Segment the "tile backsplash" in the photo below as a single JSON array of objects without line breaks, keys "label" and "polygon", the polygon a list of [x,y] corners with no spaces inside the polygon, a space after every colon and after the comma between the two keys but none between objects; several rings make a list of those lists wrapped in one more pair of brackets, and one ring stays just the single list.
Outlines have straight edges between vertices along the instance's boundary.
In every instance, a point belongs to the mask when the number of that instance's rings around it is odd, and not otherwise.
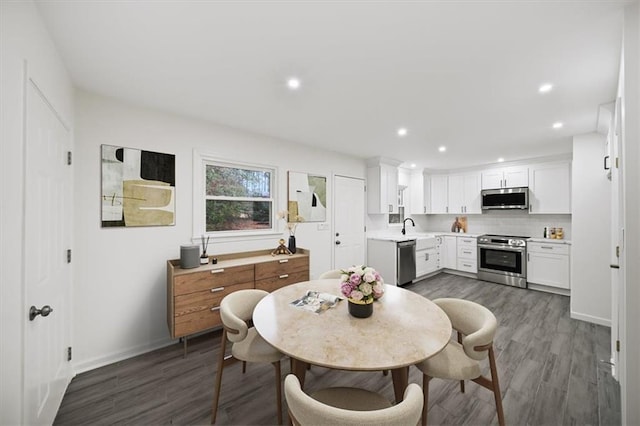
[{"label": "tile backsplash", "polygon": [[[497,234],[543,238],[544,227],[563,227],[564,239],[571,240],[571,214],[530,214],[525,211],[512,210],[506,211],[497,211],[493,210],[480,214],[467,214],[467,232],[475,234]],[[444,214],[440,215],[412,215],[419,232],[430,231],[449,232],[457,215]]]}]

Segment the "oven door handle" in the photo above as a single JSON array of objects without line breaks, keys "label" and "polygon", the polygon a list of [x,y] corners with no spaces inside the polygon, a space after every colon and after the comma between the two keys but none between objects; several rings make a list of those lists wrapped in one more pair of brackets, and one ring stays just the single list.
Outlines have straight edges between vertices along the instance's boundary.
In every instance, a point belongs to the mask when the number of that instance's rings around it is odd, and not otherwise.
[{"label": "oven door handle", "polygon": [[515,247],[504,245],[492,245],[478,244],[477,246],[478,248],[489,249],[518,252],[524,252],[526,249],[526,247]]}]

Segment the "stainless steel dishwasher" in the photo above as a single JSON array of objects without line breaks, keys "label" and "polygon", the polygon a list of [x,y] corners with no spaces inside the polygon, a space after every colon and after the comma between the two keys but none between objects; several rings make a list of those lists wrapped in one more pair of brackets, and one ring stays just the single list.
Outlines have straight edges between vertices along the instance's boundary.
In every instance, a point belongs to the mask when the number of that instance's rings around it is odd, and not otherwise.
[{"label": "stainless steel dishwasher", "polygon": [[397,262],[396,266],[397,276],[397,285],[403,285],[412,282],[412,280],[416,278],[416,253],[415,255],[416,244],[416,240],[405,241],[397,242],[397,256],[396,260]]}]

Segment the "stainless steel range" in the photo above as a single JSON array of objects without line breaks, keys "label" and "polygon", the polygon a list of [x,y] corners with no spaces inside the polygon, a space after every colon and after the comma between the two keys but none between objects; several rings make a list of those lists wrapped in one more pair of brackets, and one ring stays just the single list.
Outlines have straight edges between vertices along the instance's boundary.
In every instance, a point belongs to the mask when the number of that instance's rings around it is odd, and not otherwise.
[{"label": "stainless steel range", "polygon": [[500,235],[488,235],[478,236],[478,279],[523,288],[527,288],[526,271],[526,241],[529,237],[508,236]]}]

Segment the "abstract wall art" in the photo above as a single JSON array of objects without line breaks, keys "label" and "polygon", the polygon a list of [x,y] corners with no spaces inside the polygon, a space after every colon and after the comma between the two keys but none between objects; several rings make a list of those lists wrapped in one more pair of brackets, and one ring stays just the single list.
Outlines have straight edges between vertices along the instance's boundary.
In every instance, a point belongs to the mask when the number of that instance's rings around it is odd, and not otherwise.
[{"label": "abstract wall art", "polygon": [[327,204],[326,183],[326,177],[305,173],[288,171],[288,222],[322,222],[326,221],[326,208]]},{"label": "abstract wall art", "polygon": [[102,205],[101,216],[102,227],[130,227],[175,225],[175,155],[109,145],[101,145],[102,188],[101,201]]}]

